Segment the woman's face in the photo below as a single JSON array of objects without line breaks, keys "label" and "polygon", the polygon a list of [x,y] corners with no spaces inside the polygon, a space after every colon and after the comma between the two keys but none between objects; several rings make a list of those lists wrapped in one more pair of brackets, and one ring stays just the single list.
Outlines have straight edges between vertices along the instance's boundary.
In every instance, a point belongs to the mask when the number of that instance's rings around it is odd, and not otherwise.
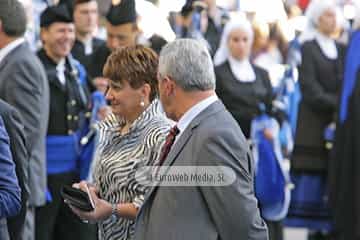
[{"label": "woman's face", "polygon": [[247,59],[250,54],[251,44],[251,40],[248,33],[245,31],[241,29],[235,29],[230,32],[228,39],[228,46],[231,56],[235,58],[235,59],[242,60]]},{"label": "woman's face", "polygon": [[110,80],[108,89],[106,93],[106,98],[110,103],[112,111],[115,115],[125,118],[127,120],[135,120],[139,114],[144,109],[140,105],[140,101],[149,102],[144,99],[141,86],[139,89],[133,89],[127,81],[122,81],[121,83],[115,82]]},{"label": "woman's face", "polygon": [[336,14],[334,10],[332,9],[326,9],[320,16],[318,20],[318,30],[325,35],[329,36],[333,34],[336,29]]}]

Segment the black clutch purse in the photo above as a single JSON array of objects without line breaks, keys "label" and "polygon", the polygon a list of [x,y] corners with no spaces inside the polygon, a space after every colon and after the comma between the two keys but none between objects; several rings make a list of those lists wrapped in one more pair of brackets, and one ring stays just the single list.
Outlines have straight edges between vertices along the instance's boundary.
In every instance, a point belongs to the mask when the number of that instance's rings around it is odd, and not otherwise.
[{"label": "black clutch purse", "polygon": [[92,202],[88,193],[83,191],[80,189],[74,188],[70,186],[63,186],[61,190],[61,196],[71,205],[83,211],[92,211],[94,210],[94,206]]}]

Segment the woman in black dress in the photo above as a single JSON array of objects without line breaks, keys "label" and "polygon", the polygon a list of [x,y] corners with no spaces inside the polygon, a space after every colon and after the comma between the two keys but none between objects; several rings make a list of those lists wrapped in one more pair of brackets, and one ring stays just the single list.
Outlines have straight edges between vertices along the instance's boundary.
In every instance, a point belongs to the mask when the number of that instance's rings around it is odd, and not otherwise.
[{"label": "woman in black dress", "polygon": [[245,19],[240,18],[229,22],[226,26],[223,33],[220,48],[216,53],[214,59],[216,79],[216,90],[217,94],[221,99],[226,107],[237,121],[241,128],[246,138],[250,139],[250,126],[253,119],[261,113],[259,105],[264,104],[266,113],[271,113],[271,105],[273,97],[273,93],[271,83],[268,74],[265,70],[250,63],[249,57],[251,53],[251,47],[253,39],[253,30],[251,24]]},{"label": "woman in black dress", "polygon": [[[263,113],[274,116],[272,109],[272,101],[274,96],[271,83],[268,74],[265,70],[250,63],[249,57],[251,53],[251,47],[253,39],[253,30],[251,24],[244,18],[232,19],[225,27],[219,48],[215,55],[214,59],[216,79],[216,92],[219,97],[238,123],[242,130],[246,138],[250,140],[251,136],[251,121]],[[282,228],[279,221],[272,221],[272,219],[267,219],[263,216],[267,223],[271,240],[282,240]],[[273,138],[270,128],[263,131],[266,138],[272,140]]]}]

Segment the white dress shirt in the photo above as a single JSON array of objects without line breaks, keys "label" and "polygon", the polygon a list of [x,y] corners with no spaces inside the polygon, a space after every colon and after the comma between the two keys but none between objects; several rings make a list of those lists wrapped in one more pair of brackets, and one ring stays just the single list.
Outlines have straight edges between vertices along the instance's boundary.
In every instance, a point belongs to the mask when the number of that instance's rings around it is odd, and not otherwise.
[{"label": "white dress shirt", "polygon": [[93,53],[93,42],[91,37],[90,39],[83,42],[85,51],[85,55],[89,55]]},{"label": "white dress shirt", "polygon": [[0,64],[6,56],[13,50],[24,42],[26,40],[22,37],[20,38],[19,38],[13,41],[6,46],[4,48],[0,49]]},{"label": "white dress shirt", "polygon": [[66,81],[65,72],[65,59],[63,59],[57,64],[56,68],[57,72],[57,76],[62,85],[65,85]]},{"label": "white dress shirt", "polygon": [[213,95],[201,101],[189,109],[179,120],[177,124],[177,126],[180,131],[176,138],[174,145],[177,141],[179,139],[181,135],[185,130],[194,118],[197,116],[204,110],[213,103],[218,100],[218,99],[217,95]]}]

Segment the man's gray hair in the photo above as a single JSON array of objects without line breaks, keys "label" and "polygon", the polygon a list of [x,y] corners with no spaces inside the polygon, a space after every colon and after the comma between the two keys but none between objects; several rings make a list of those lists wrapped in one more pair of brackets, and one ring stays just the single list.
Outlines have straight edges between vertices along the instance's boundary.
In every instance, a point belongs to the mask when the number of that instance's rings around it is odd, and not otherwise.
[{"label": "man's gray hair", "polygon": [[24,35],[26,28],[27,22],[25,10],[23,5],[17,0],[0,0],[0,19],[2,26],[2,28],[6,35],[10,36],[11,37],[20,37]]},{"label": "man's gray hair", "polygon": [[215,77],[213,65],[210,55],[205,44],[199,41],[191,39],[179,39],[167,44],[161,51],[159,59],[159,74],[163,76],[168,76],[172,79],[185,91],[196,91],[215,90]]}]

